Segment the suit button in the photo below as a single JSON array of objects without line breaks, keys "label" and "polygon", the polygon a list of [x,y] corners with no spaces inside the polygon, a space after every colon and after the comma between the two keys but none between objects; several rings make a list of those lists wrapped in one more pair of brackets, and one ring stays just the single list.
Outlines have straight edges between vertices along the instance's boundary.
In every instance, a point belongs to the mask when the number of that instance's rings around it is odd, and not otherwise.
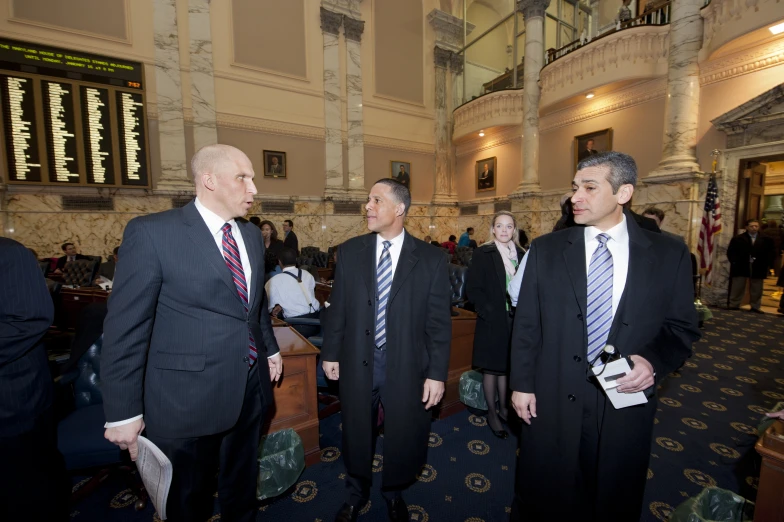
[{"label": "suit button", "polygon": [[577,314],[577,319],[582,320],[583,318],[582,314]]},{"label": "suit button", "polygon": [[367,366],[368,364],[369,363],[365,360],[362,361],[363,366]]},{"label": "suit button", "polygon": [[576,399],[574,395],[570,394],[568,396],[568,400],[572,402],[574,402]]},{"label": "suit button", "polygon": [[575,355],[573,358],[574,361],[579,363],[580,361],[581,363],[582,359],[579,355]]},{"label": "suit button", "polygon": [[365,334],[369,336],[370,334],[370,330],[366,330],[365,333]]},{"label": "suit button", "polygon": [[368,300],[368,305],[371,306],[372,306],[372,301],[370,300]]},{"label": "suit button", "polygon": [[249,362],[249,358],[250,357],[246,356],[244,357],[243,358],[243,362],[247,363]]}]

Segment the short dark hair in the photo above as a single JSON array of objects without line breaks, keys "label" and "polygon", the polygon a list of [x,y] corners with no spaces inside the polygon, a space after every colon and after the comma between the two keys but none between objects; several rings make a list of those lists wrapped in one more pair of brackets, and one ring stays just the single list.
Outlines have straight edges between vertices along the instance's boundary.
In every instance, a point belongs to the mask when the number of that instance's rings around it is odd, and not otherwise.
[{"label": "short dark hair", "polygon": [[278,255],[278,258],[283,266],[292,266],[296,265],[297,257],[296,252],[292,249],[287,247],[282,249]]},{"label": "short dark hair", "polygon": [[760,220],[755,218],[749,218],[751,219],[747,219],[745,223],[745,226],[747,226],[753,222],[760,224]]},{"label": "short dark hair", "polygon": [[474,231],[474,228],[472,227],[468,227],[466,231],[469,232],[469,233]]},{"label": "short dark hair", "polygon": [[253,216],[249,218],[250,223],[251,223],[257,226],[257,227],[260,226],[261,219],[257,216]]},{"label": "short dark hair", "polygon": [[373,184],[383,184],[390,187],[396,200],[400,203],[404,203],[404,215],[407,214],[411,204],[411,196],[410,191],[406,186],[394,179],[390,178],[381,178]]},{"label": "short dark hair", "polygon": [[643,216],[648,215],[653,215],[657,217],[660,222],[663,222],[665,215],[665,214],[661,209],[654,207],[647,207],[642,213]]},{"label": "short dark hair", "polygon": [[67,242],[61,245],[61,249],[64,253],[65,252],[68,246],[74,246],[74,244],[70,242]]},{"label": "short dark hair", "polygon": [[283,222],[288,224],[290,228],[293,228],[294,225],[292,220],[288,219],[284,220],[285,221]]},{"label": "short dark hair", "polygon": [[453,242],[456,240],[456,236],[454,235],[450,235],[448,241]]},{"label": "short dark hair", "polygon": [[113,255],[117,256],[120,248],[119,246],[118,246],[113,249]]},{"label": "short dark hair", "polygon": [[609,172],[607,176],[607,181],[611,184],[614,195],[622,185],[629,184],[636,187],[637,177],[637,168],[636,163],[632,157],[623,153],[612,151],[607,152],[602,152],[586,157],[578,163],[577,170],[582,170],[586,168],[605,166],[609,167]]},{"label": "short dark hair", "polygon": [[277,239],[277,230],[275,226],[271,221],[267,220],[262,220],[259,225],[259,229],[260,229],[265,225],[269,225],[271,229],[271,233],[270,238],[271,242],[276,241]]}]

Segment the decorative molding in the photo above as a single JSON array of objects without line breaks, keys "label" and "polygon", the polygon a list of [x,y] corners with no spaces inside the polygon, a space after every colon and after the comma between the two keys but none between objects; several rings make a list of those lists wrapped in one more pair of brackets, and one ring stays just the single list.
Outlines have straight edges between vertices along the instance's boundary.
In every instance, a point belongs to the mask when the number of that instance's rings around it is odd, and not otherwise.
[{"label": "decorative molding", "polygon": [[365,100],[363,103],[363,108],[369,108],[393,112],[430,120],[434,119],[433,112],[425,109],[425,105],[422,103],[416,103],[384,95],[374,94],[372,97],[420,108],[419,110],[415,110],[383,104]]},{"label": "decorative molding", "polygon": [[445,68],[449,65],[450,60],[453,53],[449,50],[436,45],[434,48],[434,61],[436,67]]},{"label": "decorative molding", "polygon": [[525,20],[526,20],[536,17],[543,17],[546,10],[549,6],[551,2],[550,0],[517,0],[516,9],[522,12]]},{"label": "decorative molding", "polygon": [[[567,55],[546,65],[540,73],[543,107],[565,97],[611,82],[632,77],[642,78],[666,75],[669,52],[669,25],[664,26],[642,26],[617,32],[587,44]],[[608,78],[608,72],[613,70],[621,75],[616,78]],[[573,92],[563,92],[570,86],[576,87]],[[633,67],[633,71],[628,70]]]},{"label": "decorative molding", "polygon": [[220,127],[237,129],[303,138],[324,141],[326,134],[324,128],[299,124],[224,113],[217,113],[217,125]]},{"label": "decorative molding", "polygon": [[515,125],[515,126],[503,128],[503,129],[481,138],[473,139],[467,142],[461,144],[456,147],[456,157],[458,157],[494,148],[522,139],[522,134],[521,125]]},{"label": "decorative molding", "polygon": [[361,20],[357,20],[352,18],[348,16],[344,16],[343,19],[344,28],[344,32],[346,39],[352,41],[361,42],[361,36],[364,30],[365,22]]},{"label": "decorative molding", "polygon": [[[427,16],[428,21],[435,31],[436,39],[436,44],[452,51],[456,52],[463,48],[463,26],[464,20],[439,9],[433,9]],[[469,22],[466,25],[466,34],[470,34],[476,26]]]},{"label": "decorative molding", "polygon": [[718,58],[700,65],[700,84],[705,85],[729,79],[770,67],[784,64],[784,37],[773,42]]},{"label": "decorative molding", "polygon": [[435,145],[393,138],[365,134],[364,139],[364,143],[366,147],[374,147],[421,154],[435,154]]},{"label": "decorative molding", "polygon": [[[323,90],[318,91],[281,83],[274,82],[245,75],[241,75],[234,71],[225,71],[215,70],[214,77],[236,82],[262,86],[283,91],[291,92],[320,98],[324,98]],[[308,80],[289,76],[284,77],[294,79],[302,83],[314,84]],[[265,71],[269,74],[273,74],[277,76],[284,76],[280,73]],[[235,65],[231,66],[251,70],[251,69],[245,66]]]},{"label": "decorative molding", "polygon": [[459,75],[463,73],[464,62],[463,58],[460,54],[452,53],[450,60],[450,68],[453,75]]},{"label": "decorative molding", "polygon": [[330,11],[344,15],[357,20],[361,19],[361,10],[360,5],[363,0],[321,0],[321,4],[322,8],[325,8]]},{"label": "decorative molding", "polygon": [[540,129],[541,133],[621,110],[664,97],[666,93],[667,77],[662,77],[608,94],[563,110],[540,117]]},{"label": "decorative molding", "polygon": [[727,135],[727,149],[733,149],[739,147],[764,143],[781,141],[784,137],[784,85],[779,85],[711,121],[713,125]]},{"label": "decorative molding", "polygon": [[453,113],[454,122],[453,141],[482,128],[486,128],[499,125],[514,125],[521,124],[523,120],[523,103],[524,93],[522,89],[504,90],[487,94],[466,103],[457,108]]},{"label": "decorative molding", "polygon": [[310,81],[309,76],[299,76],[278,71],[235,61],[233,57],[230,66],[262,73],[309,83]]},{"label": "decorative molding", "polygon": [[321,28],[323,32],[337,36],[339,35],[340,27],[343,22],[343,15],[326,9],[322,6],[320,10]]},{"label": "decorative molding", "polygon": [[[104,45],[85,45],[81,43],[77,45],[68,43],[68,48],[77,51],[102,55],[110,55],[117,59],[139,62],[145,65],[155,67],[155,59],[149,55],[136,54],[125,50],[110,50]],[[19,32],[3,29],[3,37],[25,41],[29,41],[33,38],[29,31],[23,32]],[[63,41],[42,35],[41,37],[34,37],[36,43],[48,45],[55,47],[63,47]],[[101,39],[100,35],[94,35],[91,33],[77,33],[97,39]],[[26,22],[18,21],[23,25],[33,25]],[[128,42],[117,42],[125,44]],[[51,29],[47,25],[46,29]]]}]

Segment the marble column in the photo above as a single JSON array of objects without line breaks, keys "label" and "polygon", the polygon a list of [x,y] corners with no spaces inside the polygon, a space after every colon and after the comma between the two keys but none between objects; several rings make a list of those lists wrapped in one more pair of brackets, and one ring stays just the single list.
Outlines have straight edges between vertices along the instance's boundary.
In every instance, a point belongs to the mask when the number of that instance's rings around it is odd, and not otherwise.
[{"label": "marble column", "polygon": [[522,161],[523,169],[522,178],[515,194],[537,193],[541,191],[539,183],[539,103],[540,97],[539,74],[544,64],[544,15],[546,8],[550,5],[550,0],[519,0],[516,7],[523,12],[525,27],[525,63],[523,75],[523,119],[522,126],[523,132]]},{"label": "marble column", "polygon": [[435,73],[435,187],[432,203],[457,203],[456,194],[451,193],[450,170],[450,161],[449,157],[452,144],[450,138],[449,120],[447,112],[447,70],[453,52],[437,46],[434,49]]},{"label": "marble column", "polygon": [[347,63],[346,78],[347,99],[348,157],[348,191],[362,197],[366,195],[364,175],[365,168],[364,159],[363,102],[362,74],[361,63],[361,36],[363,32],[365,22],[345,15],[343,20],[346,42]]},{"label": "marble column", "polygon": [[187,173],[186,161],[182,90],[175,0],[154,0],[155,83],[156,87],[161,164],[161,177],[156,186],[157,191],[168,192],[193,191],[193,184]]},{"label": "marble column", "polygon": [[[433,9],[427,16],[428,21],[434,29],[436,38],[436,45],[442,48],[456,53],[464,47],[464,20],[439,9]],[[448,109],[452,110],[464,102],[463,97],[463,84],[462,80],[463,62],[462,55],[454,54],[450,61],[452,102],[447,104]],[[476,26],[468,21],[465,28],[466,34],[470,34]]]},{"label": "marble column", "polygon": [[217,130],[214,75],[210,18],[210,0],[189,0],[190,75],[195,151],[204,146],[217,143]]},{"label": "marble column", "polygon": [[698,54],[702,43],[703,31],[703,21],[700,15],[700,8],[704,5],[704,0],[673,0],[671,12],[667,94],[665,105],[665,116],[662,157],[657,168],[647,176],[646,182],[669,181],[692,178],[700,169],[696,156],[696,147],[700,92]]},{"label": "marble column", "polygon": [[323,37],[323,48],[324,68],[323,73],[325,125],[326,169],[326,178],[325,197],[329,197],[344,194],[343,181],[343,153],[341,133],[342,128],[341,109],[341,94],[339,72],[340,67],[339,58],[339,32],[343,19],[343,15],[326,9],[322,7],[320,11]]},{"label": "marble column", "polygon": [[589,31],[589,35],[591,39],[598,36],[599,30],[599,18],[600,14],[599,9],[599,0],[590,0],[591,18]]}]

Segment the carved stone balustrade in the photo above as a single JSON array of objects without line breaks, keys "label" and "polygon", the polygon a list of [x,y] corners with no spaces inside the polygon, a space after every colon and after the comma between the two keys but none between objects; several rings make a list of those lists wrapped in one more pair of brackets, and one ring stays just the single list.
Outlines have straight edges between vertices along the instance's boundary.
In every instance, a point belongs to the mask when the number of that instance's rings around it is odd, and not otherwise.
[{"label": "carved stone balustrade", "polygon": [[499,126],[519,126],[523,118],[523,89],[500,91],[487,94],[468,102],[454,110],[454,122],[453,141],[487,128]]}]

